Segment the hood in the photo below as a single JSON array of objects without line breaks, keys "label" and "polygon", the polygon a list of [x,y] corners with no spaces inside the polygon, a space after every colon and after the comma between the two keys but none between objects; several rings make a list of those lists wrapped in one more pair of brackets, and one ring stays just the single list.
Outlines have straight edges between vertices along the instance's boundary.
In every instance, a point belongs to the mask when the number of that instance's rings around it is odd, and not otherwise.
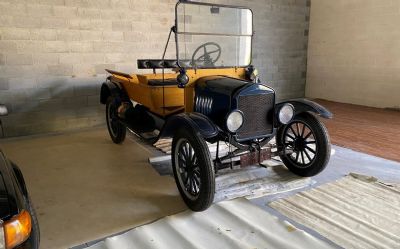
[{"label": "hood", "polygon": [[224,76],[208,76],[199,79],[196,83],[195,92],[195,100],[194,111],[201,113],[207,116],[212,119],[214,123],[221,127],[225,126],[225,120],[226,116],[230,113],[235,103],[233,103],[234,96],[242,90],[240,89],[246,89],[255,84],[251,82]]},{"label": "hood", "polygon": [[238,90],[247,85],[252,84],[252,82],[247,81],[233,78],[224,76],[209,76],[201,78],[197,81],[196,88],[201,91],[212,92],[216,93],[217,94],[221,94],[231,96]]}]

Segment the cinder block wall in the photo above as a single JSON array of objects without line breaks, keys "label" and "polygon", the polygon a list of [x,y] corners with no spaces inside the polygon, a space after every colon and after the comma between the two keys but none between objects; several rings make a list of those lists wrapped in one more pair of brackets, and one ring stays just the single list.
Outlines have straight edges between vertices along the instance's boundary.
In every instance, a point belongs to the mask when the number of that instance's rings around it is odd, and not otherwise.
[{"label": "cinder block wall", "polygon": [[370,1],[348,0],[344,1],[318,0],[311,3],[310,33],[308,59],[308,69],[306,93],[307,97],[320,98],[342,102],[377,107],[400,108],[400,31],[399,27],[400,19],[400,1]]},{"label": "cinder block wall", "polygon": [[[10,110],[10,115],[2,118],[5,136],[15,136],[60,131],[99,125],[105,123],[104,107],[99,104],[99,89],[106,76],[104,69],[108,68],[126,72],[137,73],[136,59],[141,58],[160,58],[169,30],[173,23],[175,0],[170,0],[0,0],[0,103],[6,104]],[[309,2],[305,0],[225,0],[212,2],[249,6],[254,10],[256,35],[253,46],[254,64],[259,68],[262,79],[275,88],[279,99],[304,96],[309,12]]]}]

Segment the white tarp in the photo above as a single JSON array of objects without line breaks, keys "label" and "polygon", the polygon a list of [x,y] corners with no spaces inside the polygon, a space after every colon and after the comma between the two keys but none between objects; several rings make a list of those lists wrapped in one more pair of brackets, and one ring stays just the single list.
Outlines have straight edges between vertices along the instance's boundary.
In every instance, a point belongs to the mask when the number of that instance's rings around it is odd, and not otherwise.
[{"label": "white tarp", "polygon": [[334,182],[326,184],[314,189],[300,193],[296,195],[270,203],[270,206],[276,209],[283,214],[299,223],[309,227],[335,243],[345,248],[358,248],[362,249],[377,248],[400,248],[400,187],[395,185],[386,184],[379,182],[376,178],[363,176],[355,174],[351,174]]},{"label": "white tarp", "polygon": [[214,202],[241,197],[245,197],[248,199],[256,198],[267,195],[277,194],[311,186],[316,182],[310,178],[296,176],[281,165],[278,166],[264,168],[257,166],[248,167],[232,170],[227,170],[219,174],[216,178],[216,191],[214,199]]},{"label": "white tarp", "polygon": [[244,248],[261,249],[283,248],[288,249],[303,248],[316,248],[321,249],[332,248],[329,244],[316,238],[305,232],[296,228],[288,222],[280,220],[245,199],[242,198],[213,204],[207,211],[197,213],[189,211],[166,217],[153,223],[141,226],[133,229],[123,234],[108,238],[103,241],[89,247],[91,249],[144,249],[148,248],[167,249],[173,248],[178,249],[202,248],[206,249],[215,248],[240,249]]}]

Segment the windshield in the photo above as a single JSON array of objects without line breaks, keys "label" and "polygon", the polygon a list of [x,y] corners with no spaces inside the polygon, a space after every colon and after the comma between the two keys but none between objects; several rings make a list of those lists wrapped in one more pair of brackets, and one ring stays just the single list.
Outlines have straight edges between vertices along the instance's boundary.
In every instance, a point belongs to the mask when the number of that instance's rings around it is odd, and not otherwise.
[{"label": "windshield", "polygon": [[209,68],[224,67],[244,67],[249,65],[251,61],[252,23],[252,13],[250,9],[243,8],[222,6],[209,4],[191,3],[181,3],[177,4],[176,15],[176,26],[177,30],[176,35],[178,64],[182,67]]}]

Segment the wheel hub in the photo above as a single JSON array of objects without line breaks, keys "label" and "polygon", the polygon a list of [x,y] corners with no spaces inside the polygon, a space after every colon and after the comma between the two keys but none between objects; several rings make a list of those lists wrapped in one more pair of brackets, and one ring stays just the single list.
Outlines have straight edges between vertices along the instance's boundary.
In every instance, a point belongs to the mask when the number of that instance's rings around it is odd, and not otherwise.
[{"label": "wheel hub", "polygon": [[294,150],[297,151],[303,151],[305,149],[306,145],[305,140],[301,137],[297,137],[294,141]]}]

